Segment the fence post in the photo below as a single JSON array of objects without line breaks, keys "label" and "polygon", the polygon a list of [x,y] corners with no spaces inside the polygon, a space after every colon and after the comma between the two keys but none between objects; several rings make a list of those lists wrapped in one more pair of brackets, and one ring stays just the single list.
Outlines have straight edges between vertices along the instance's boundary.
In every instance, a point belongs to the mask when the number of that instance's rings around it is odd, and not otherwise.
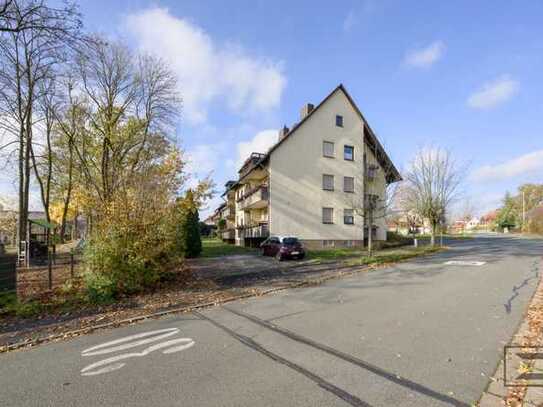
[{"label": "fence post", "polygon": [[49,290],[52,290],[52,254],[50,248],[48,248],[48,284]]},{"label": "fence post", "polygon": [[70,272],[71,278],[73,281],[74,277],[74,257],[73,250],[70,250]]}]

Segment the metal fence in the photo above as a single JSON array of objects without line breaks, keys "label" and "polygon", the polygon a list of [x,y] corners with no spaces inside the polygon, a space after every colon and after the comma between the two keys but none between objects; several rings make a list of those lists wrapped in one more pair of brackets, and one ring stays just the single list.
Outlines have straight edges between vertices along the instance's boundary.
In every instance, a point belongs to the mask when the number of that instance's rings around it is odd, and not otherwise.
[{"label": "metal fence", "polygon": [[[10,256],[10,262],[5,262],[3,267],[0,259],[0,291],[3,281],[11,282],[8,289],[7,285],[5,290],[15,291],[20,298],[30,298],[39,296],[49,293],[53,290],[62,286],[66,283],[75,281],[79,278],[81,255],[69,252],[55,253],[49,251],[45,256],[32,258],[28,266],[17,265],[17,259],[15,255]],[[4,275],[9,276],[9,278],[2,279]]]},{"label": "metal fence", "polygon": [[17,271],[16,269],[17,259],[16,255],[4,254],[0,254],[0,292],[15,291],[17,287]]}]

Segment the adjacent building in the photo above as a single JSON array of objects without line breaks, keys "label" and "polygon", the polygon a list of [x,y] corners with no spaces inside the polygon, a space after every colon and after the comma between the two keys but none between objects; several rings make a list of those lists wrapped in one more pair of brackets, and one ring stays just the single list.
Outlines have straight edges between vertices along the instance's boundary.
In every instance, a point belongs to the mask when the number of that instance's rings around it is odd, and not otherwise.
[{"label": "adjacent building", "polygon": [[285,126],[280,130],[277,143],[266,152],[252,153],[243,164],[238,172],[238,180],[227,182],[224,196],[225,202],[218,211],[223,239],[239,245],[256,246],[268,236],[297,236],[310,248],[363,245],[369,234],[376,240],[386,240],[386,224],[384,215],[387,185],[401,180],[400,175],[364,117],[343,85],[338,85],[319,105],[307,104],[302,107],[299,121],[290,128]]}]

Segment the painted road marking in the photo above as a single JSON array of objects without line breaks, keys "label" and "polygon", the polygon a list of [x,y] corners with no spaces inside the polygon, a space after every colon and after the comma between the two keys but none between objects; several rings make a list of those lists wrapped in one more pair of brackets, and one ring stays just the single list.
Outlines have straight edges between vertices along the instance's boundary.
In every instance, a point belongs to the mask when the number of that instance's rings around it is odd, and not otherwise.
[{"label": "painted road marking", "polygon": [[454,260],[452,261],[448,261],[443,264],[448,265],[468,266],[481,266],[487,263],[483,261],[468,261]]},{"label": "painted road marking", "polygon": [[[195,343],[191,338],[178,338],[169,340],[149,346],[140,352],[132,352],[110,357],[91,364],[81,370],[81,376],[91,376],[111,372],[120,369],[126,365],[123,360],[136,357],[143,357],[157,350],[164,349],[161,353],[166,354],[175,353],[192,347]],[[106,354],[124,350],[151,343],[159,341],[179,333],[179,328],[169,328],[132,335],[91,347],[82,351],[81,354],[84,357]]]}]

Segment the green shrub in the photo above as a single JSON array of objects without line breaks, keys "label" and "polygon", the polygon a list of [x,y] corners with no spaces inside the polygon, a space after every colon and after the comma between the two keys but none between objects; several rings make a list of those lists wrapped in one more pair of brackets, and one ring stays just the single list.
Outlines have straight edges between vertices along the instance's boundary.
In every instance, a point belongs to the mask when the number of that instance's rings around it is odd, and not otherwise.
[{"label": "green shrub", "polygon": [[99,302],[103,299],[107,301],[119,294],[137,292],[156,283],[160,278],[160,274],[172,260],[168,252],[170,251],[164,241],[158,228],[150,228],[137,233],[127,231],[123,234],[113,225],[108,232],[95,237],[91,238],[85,248],[84,259],[87,272],[84,282],[88,292],[89,297]]},{"label": "green shrub", "polygon": [[43,312],[44,306],[38,301],[31,301],[27,302],[18,303],[15,305],[14,309],[16,316],[23,318],[29,318],[38,315]]},{"label": "green shrub", "polygon": [[13,292],[2,292],[4,293],[0,293],[0,310],[4,309],[8,309],[17,303],[17,297],[15,293]]},{"label": "green shrub", "polygon": [[391,231],[387,231],[387,241],[382,243],[383,244],[382,248],[390,248],[404,246],[413,244],[413,239],[410,237],[402,235],[396,232]]},{"label": "green shrub", "polygon": [[0,309],[1,313],[11,314],[23,318],[27,318],[35,316],[43,312],[44,306],[39,302],[34,300],[26,302],[19,302],[15,293],[0,293]]},{"label": "green shrub", "polygon": [[84,274],[84,280],[87,298],[89,302],[96,304],[105,304],[113,302],[114,299],[117,293],[117,286],[116,282],[107,277],[107,276],[92,272],[88,272]]},{"label": "green shrub", "polygon": [[179,239],[179,249],[185,258],[193,258],[199,256],[202,251],[202,244],[200,232],[198,210],[192,191],[189,190],[186,195],[180,203],[181,207],[180,212]]}]

